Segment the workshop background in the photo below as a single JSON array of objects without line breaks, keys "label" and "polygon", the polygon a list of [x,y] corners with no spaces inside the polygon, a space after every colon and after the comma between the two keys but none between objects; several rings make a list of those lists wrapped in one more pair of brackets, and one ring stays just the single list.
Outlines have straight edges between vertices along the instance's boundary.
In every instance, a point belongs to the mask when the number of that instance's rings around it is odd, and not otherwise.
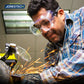
[{"label": "workshop background", "polygon": [[[22,34],[6,34],[5,29],[2,12],[2,11],[6,10],[4,11],[9,10],[14,10],[18,11],[20,10],[22,11],[27,10],[28,4],[30,0],[0,0],[0,52],[5,52],[5,44],[8,43],[15,43],[17,45],[22,47],[27,50],[29,47],[29,51],[28,51],[32,58],[32,60],[37,60],[35,59],[41,58],[41,60],[44,64],[44,54],[43,50],[45,49],[46,44],[48,41],[44,38],[41,36],[35,36],[32,34],[24,34],[26,33]],[[84,6],[84,0],[57,0],[62,8],[65,10],[70,10],[70,12],[72,12],[77,9],[83,6]],[[4,8],[6,4],[10,4],[11,3],[17,3],[24,4],[25,6],[25,8],[23,9],[6,9]]]}]

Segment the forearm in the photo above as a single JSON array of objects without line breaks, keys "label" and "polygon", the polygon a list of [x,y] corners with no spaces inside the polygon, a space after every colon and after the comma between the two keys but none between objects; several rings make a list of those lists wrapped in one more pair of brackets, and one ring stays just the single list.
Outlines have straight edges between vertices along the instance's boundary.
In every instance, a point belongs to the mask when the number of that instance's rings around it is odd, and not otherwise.
[{"label": "forearm", "polygon": [[57,81],[72,77],[84,75],[84,50],[78,50],[74,56],[70,59],[69,60],[67,59],[64,60],[57,65],[59,66],[51,67],[50,69],[46,70],[41,73],[40,74],[41,77],[44,82],[52,83]]}]

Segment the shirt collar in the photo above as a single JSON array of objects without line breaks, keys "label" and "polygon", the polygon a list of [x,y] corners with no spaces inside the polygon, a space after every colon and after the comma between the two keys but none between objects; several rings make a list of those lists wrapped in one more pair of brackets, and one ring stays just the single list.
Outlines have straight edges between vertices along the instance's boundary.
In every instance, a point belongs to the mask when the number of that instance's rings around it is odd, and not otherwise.
[{"label": "shirt collar", "polygon": [[70,14],[65,13],[65,33],[64,42],[62,43],[66,43],[68,41],[70,34],[70,29],[71,29],[73,25],[73,21],[70,15]]},{"label": "shirt collar", "polygon": [[[71,46],[75,40],[80,34],[80,29],[78,31],[75,27],[74,29],[75,26],[81,26],[78,24],[75,25],[73,22],[74,20],[74,14],[69,14],[65,13],[65,27],[66,31],[65,36],[65,40],[63,41],[66,41],[66,39],[69,39],[70,43]],[[73,30],[72,31],[72,29],[73,29]],[[80,28],[80,27],[79,27],[79,28]]]},{"label": "shirt collar", "polygon": [[74,17],[70,14],[65,13],[65,29],[71,28],[73,25],[73,18],[71,17]]}]

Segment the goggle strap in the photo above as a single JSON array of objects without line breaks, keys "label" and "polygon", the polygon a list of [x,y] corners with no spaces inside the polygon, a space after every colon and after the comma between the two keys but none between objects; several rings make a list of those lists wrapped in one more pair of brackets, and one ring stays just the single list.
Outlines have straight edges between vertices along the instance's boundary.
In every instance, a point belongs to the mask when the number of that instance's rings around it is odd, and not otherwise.
[{"label": "goggle strap", "polygon": [[57,13],[60,8],[61,10],[61,7],[58,7],[53,14],[54,17]]}]

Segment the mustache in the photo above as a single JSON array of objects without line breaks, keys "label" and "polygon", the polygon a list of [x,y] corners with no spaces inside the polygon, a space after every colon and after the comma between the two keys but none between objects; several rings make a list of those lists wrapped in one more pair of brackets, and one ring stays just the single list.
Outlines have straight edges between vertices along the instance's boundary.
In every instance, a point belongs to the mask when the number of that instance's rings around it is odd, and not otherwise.
[{"label": "mustache", "polygon": [[43,35],[47,38],[48,38],[48,34],[51,33],[51,34],[55,34],[58,33],[54,30],[50,30],[48,31]]}]

